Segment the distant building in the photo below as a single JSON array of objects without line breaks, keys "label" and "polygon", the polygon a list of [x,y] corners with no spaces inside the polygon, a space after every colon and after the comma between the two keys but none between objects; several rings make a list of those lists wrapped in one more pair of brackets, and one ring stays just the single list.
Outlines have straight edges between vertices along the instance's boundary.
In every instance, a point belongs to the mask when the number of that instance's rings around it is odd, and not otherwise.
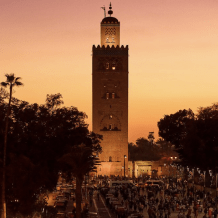
[{"label": "distant building", "polygon": [[108,12],[109,16],[103,18],[100,25],[101,29],[101,45],[97,46],[93,45],[92,54],[92,104],[93,132],[103,135],[103,140],[101,144],[103,151],[99,156],[102,165],[98,167],[97,175],[124,175],[124,165],[125,167],[125,174],[128,175],[128,46],[120,46],[120,23],[117,18],[111,16],[113,13],[111,3]]}]

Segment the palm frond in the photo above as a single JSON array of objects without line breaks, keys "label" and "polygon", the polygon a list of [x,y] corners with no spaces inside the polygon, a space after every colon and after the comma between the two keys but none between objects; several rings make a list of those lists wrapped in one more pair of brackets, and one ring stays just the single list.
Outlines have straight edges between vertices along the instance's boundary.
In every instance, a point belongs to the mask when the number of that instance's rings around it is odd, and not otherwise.
[{"label": "palm frond", "polygon": [[15,83],[16,82],[21,79],[23,78],[20,77],[16,77],[15,79]]},{"label": "palm frond", "polygon": [[1,82],[1,86],[6,87],[10,84],[9,83],[3,82]]},{"label": "palm frond", "polygon": [[11,74],[5,74],[6,78],[7,78],[7,82],[12,83],[14,82],[15,78],[14,74],[13,73]]},{"label": "palm frond", "polygon": [[14,84],[17,86],[22,86],[24,84],[21,82],[17,81],[16,80]]}]

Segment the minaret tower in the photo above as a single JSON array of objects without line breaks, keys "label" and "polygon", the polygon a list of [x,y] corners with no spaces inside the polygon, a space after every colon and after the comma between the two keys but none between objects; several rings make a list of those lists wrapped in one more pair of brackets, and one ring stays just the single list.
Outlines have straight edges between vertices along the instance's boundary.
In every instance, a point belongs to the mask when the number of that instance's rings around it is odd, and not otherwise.
[{"label": "minaret tower", "polygon": [[104,18],[101,23],[101,46],[105,46],[109,45],[110,46],[114,45],[116,47],[117,45],[120,46],[120,23],[116,18],[112,17],[111,16],[113,13],[111,3],[110,4],[110,5],[108,13],[110,16]]},{"label": "minaret tower", "polygon": [[[103,152],[99,156],[101,162],[101,166],[99,166],[97,174],[100,175],[128,175],[128,46],[120,46],[120,23],[116,18],[111,16],[113,13],[111,3],[110,4],[108,14],[109,16],[103,18],[100,25],[101,29],[101,45],[95,46],[93,44],[92,57],[92,100],[93,110],[92,114],[93,122],[93,132],[103,135],[103,140],[101,144]],[[125,174],[124,173],[124,167],[125,169]]]}]

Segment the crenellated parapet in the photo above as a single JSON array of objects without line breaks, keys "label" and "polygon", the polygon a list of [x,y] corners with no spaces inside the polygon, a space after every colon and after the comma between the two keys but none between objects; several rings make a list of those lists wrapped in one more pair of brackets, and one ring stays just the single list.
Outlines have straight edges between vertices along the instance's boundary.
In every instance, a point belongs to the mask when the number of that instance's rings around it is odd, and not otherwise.
[{"label": "crenellated parapet", "polygon": [[117,45],[116,48],[114,45],[110,46],[109,45],[107,46],[102,45],[104,46],[97,45],[99,46],[97,46],[93,45],[93,50],[92,48],[93,54],[94,54],[98,56],[99,55],[103,56],[107,55],[105,56],[116,55],[128,55],[128,51],[129,49],[127,44],[124,48],[124,45],[120,46]]},{"label": "crenellated parapet", "polygon": [[98,49],[105,50],[103,51],[110,49],[108,50],[113,49],[122,49],[126,50],[124,49],[128,50],[128,45],[124,46],[125,45],[119,46],[117,44],[116,48],[113,44],[112,46],[107,45],[109,46],[106,46],[102,45],[104,46],[96,45],[98,46],[93,45],[93,49]]}]

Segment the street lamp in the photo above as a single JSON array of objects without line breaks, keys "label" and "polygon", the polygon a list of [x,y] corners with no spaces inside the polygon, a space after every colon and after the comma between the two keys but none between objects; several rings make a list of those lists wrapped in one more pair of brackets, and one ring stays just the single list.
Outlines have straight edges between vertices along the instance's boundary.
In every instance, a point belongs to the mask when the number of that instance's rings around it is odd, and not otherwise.
[{"label": "street lamp", "polygon": [[217,179],[218,175],[216,172],[216,198],[217,196],[217,183],[218,177]]},{"label": "street lamp", "polygon": [[125,158],[127,158],[126,154],[125,156],[124,154],[124,179],[125,177]]},{"label": "street lamp", "polygon": [[139,183],[138,170],[137,168],[137,177],[138,183]]},{"label": "street lamp", "polygon": [[205,179],[206,171],[202,172],[204,173],[204,193],[205,191]]},{"label": "street lamp", "polygon": [[195,193],[194,180],[194,168],[192,169],[193,175],[193,191],[194,201],[195,199]]},{"label": "street lamp", "polygon": [[176,165],[176,189],[178,186],[178,172],[180,169],[178,165]]}]

